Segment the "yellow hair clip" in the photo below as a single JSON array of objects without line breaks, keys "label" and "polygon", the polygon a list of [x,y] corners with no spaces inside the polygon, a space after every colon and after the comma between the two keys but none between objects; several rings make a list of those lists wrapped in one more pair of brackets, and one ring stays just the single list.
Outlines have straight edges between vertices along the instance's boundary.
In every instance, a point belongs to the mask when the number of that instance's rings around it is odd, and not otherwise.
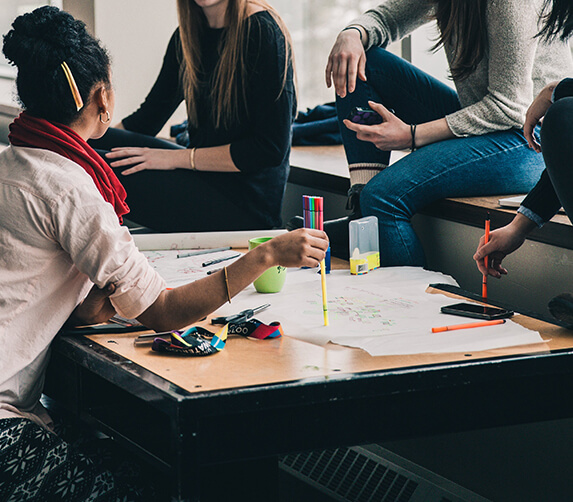
[{"label": "yellow hair clip", "polygon": [[78,112],[82,108],[84,104],[78,88],[70,69],[65,61],[60,64],[63,70],[70,87],[74,101],[76,105]]}]

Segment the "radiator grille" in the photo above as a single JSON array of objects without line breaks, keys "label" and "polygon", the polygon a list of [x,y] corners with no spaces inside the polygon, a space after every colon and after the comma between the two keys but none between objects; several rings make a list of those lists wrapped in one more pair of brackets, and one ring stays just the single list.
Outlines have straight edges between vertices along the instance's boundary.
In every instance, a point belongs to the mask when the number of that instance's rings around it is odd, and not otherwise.
[{"label": "radiator grille", "polygon": [[283,468],[288,471],[299,472],[301,476],[324,486],[327,490],[340,497],[340,500],[362,502],[409,502],[418,484],[410,481],[406,477],[375,462],[367,456],[352,449],[345,448],[334,450],[314,451],[310,453],[295,454],[284,457],[281,462]]},{"label": "radiator grille", "polygon": [[484,498],[469,491],[388,451],[377,445],[371,445],[363,447],[356,447],[322,450],[296,454],[290,454],[281,458],[279,464],[280,468],[327,494],[334,500],[347,502],[489,502]]}]

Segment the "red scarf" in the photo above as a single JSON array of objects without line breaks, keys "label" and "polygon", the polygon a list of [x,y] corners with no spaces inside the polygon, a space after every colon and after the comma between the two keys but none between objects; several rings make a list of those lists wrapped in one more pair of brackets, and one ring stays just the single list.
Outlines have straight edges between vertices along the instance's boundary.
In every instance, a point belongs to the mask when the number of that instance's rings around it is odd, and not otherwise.
[{"label": "red scarf", "polygon": [[102,158],[74,130],[64,125],[52,123],[44,119],[40,119],[23,112],[10,126],[9,140],[12,145],[17,146],[46,149],[66,157],[79,165],[89,174],[104,199],[112,204],[121,224],[123,215],[129,213],[129,208],[125,201],[127,194],[114,172]]}]

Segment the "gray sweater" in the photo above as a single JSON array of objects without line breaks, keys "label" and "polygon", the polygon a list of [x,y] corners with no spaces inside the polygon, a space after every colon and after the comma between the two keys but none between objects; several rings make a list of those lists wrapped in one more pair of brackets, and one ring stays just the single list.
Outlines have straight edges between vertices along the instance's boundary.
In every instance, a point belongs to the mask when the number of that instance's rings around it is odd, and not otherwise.
[{"label": "gray sweater", "polygon": [[[463,109],[445,117],[449,126],[455,136],[479,135],[495,131],[522,127],[527,109],[537,94],[547,83],[559,80],[573,73],[573,62],[568,44],[558,41],[548,44],[535,37],[539,29],[538,22],[542,0],[488,0],[486,19],[488,32],[486,54],[474,72],[466,80],[454,81]],[[376,8],[369,10],[350,24],[363,26],[369,35],[366,50],[373,46],[385,47],[390,43],[401,39],[417,28],[434,20],[434,4],[426,0],[387,0]],[[446,58],[451,63],[453,56],[453,47],[445,46]]]}]

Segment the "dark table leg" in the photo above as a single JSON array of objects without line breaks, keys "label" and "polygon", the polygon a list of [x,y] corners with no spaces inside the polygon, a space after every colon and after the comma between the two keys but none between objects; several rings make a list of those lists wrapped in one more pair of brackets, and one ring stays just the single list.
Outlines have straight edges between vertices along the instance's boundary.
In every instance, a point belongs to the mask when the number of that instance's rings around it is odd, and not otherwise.
[{"label": "dark table leg", "polygon": [[220,464],[195,469],[182,479],[182,496],[175,495],[174,500],[181,500],[187,502],[211,502],[232,501],[271,502],[279,500],[278,483],[278,457],[269,457],[267,458]]}]

